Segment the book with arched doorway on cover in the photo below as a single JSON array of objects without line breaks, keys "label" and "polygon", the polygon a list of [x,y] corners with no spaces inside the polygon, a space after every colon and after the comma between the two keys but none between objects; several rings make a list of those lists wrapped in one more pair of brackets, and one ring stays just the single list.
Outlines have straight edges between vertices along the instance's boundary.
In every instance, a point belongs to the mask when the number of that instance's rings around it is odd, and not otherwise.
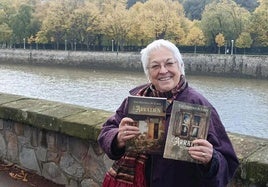
[{"label": "book with arched doorway on cover", "polygon": [[134,152],[153,153],[163,153],[164,147],[165,124],[167,99],[166,98],[152,97],[132,96],[128,96],[128,116],[134,120],[134,123],[130,124],[138,127],[141,133],[136,137],[126,142],[126,150]]}]

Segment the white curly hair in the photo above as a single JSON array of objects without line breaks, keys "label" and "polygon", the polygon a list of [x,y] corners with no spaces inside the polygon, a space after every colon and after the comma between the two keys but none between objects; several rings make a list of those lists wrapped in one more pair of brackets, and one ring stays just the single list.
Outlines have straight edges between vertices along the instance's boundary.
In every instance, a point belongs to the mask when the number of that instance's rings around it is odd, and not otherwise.
[{"label": "white curly hair", "polygon": [[159,47],[164,47],[168,49],[172,52],[175,59],[178,63],[178,65],[182,75],[185,75],[184,64],[181,54],[179,50],[174,44],[167,40],[161,39],[154,41],[148,45],[147,46],[147,47],[141,50],[141,60],[145,74],[148,78],[149,77],[148,66],[149,60],[149,56],[151,52],[155,50],[161,48]]}]

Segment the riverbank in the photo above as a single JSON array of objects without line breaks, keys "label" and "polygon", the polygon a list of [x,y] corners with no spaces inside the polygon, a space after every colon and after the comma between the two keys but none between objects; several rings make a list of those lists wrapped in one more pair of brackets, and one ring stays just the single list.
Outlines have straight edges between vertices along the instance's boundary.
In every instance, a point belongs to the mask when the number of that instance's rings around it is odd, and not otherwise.
[{"label": "riverbank", "polygon": [[[0,63],[15,64],[25,64],[51,66],[66,66],[84,68],[109,69],[131,71],[143,71],[139,53],[111,52],[93,52],[71,51],[62,51],[40,50],[7,49],[0,49]],[[245,78],[268,79],[268,56],[227,55],[217,54],[182,54],[184,60],[186,73],[190,75],[207,75],[218,76],[241,77]]]}]

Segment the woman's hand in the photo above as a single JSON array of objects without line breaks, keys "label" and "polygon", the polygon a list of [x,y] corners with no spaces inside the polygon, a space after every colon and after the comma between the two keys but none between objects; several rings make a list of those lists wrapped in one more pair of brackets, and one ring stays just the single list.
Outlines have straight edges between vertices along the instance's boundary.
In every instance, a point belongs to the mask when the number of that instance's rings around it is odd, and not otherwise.
[{"label": "woman's hand", "polygon": [[206,140],[202,139],[197,139],[192,142],[194,145],[194,146],[189,148],[188,151],[192,158],[199,161],[205,165],[210,163],[210,162],[212,158],[213,150],[213,145]]},{"label": "woman's hand", "polygon": [[117,138],[118,145],[116,145],[120,148],[124,147],[126,145],[126,141],[137,136],[139,134],[140,134],[139,128],[135,126],[133,126],[133,122],[135,122],[130,118],[125,117],[125,118],[122,119],[119,125],[119,128]]}]

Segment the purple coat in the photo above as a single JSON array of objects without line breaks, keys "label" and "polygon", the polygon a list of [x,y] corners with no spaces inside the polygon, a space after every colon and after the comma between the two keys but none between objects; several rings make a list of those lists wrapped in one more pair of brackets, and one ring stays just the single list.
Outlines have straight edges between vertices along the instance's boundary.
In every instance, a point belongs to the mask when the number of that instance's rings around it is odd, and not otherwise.
[{"label": "purple coat", "polygon": [[[157,155],[150,155],[150,159],[146,165],[146,175],[151,187],[161,187],[165,186],[170,187],[180,186],[187,187],[221,187],[226,186],[234,174],[239,163],[231,143],[227,135],[224,127],[216,110],[208,101],[208,100],[195,90],[187,85],[183,91],[177,95],[176,100],[191,103],[205,105],[211,107],[211,117],[207,140],[213,145],[214,151],[210,168],[206,168],[200,164],[185,162],[163,158],[163,156]],[[124,149],[116,151],[113,145],[113,141],[117,134],[119,124],[122,118],[126,117],[127,113],[127,99],[125,99],[114,115],[109,118],[105,123],[98,139],[99,144],[107,155],[110,158],[114,160],[119,159],[124,153]],[[167,107],[166,132],[167,132],[168,125],[170,118],[170,113],[172,108],[172,104]],[[144,85],[135,88],[129,92],[132,95],[136,95],[139,90],[144,87]]]}]

